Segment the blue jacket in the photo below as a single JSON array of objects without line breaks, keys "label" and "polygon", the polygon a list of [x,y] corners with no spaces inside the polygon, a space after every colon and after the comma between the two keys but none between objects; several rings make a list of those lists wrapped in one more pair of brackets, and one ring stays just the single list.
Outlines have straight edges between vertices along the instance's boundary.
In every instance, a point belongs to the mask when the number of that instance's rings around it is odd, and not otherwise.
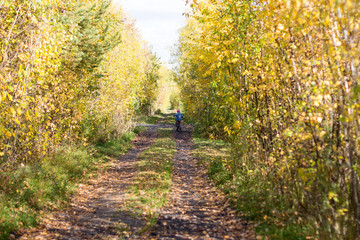
[{"label": "blue jacket", "polygon": [[183,117],[183,115],[179,112],[175,114],[174,115],[176,121],[181,121]]}]

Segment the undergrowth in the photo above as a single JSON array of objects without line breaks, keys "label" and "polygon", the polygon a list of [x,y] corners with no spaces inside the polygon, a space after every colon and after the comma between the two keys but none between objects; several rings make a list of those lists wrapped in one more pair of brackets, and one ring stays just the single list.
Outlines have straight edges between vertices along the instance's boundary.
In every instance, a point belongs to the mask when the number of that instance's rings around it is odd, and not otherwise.
[{"label": "undergrowth", "polygon": [[14,172],[0,172],[0,179],[1,183],[0,192],[0,239],[8,239],[12,233],[20,229],[35,226],[39,221],[42,216],[48,212],[64,207],[68,204],[70,198],[75,191],[78,183],[96,175],[98,172],[106,169],[106,162],[118,157],[130,148],[132,138],[136,135],[133,133],[128,133],[121,138],[104,143],[100,143],[96,145],[80,146],[68,146],[58,150],[55,154],[34,165],[23,165]]},{"label": "undergrowth", "polygon": [[141,123],[152,124],[156,124],[157,122],[157,121],[161,119],[161,115],[138,115],[137,117],[137,121],[135,122]]},{"label": "undergrowth", "polygon": [[133,184],[128,191],[124,202],[120,211],[126,211],[131,213],[138,217],[140,217],[146,221],[146,225],[142,232],[151,229],[156,222],[158,211],[161,207],[165,205],[168,199],[171,186],[171,182],[173,169],[173,158],[176,151],[174,140],[171,138],[172,130],[166,129],[158,129],[158,139],[152,144],[150,148],[144,151],[139,157],[139,162],[136,164],[139,171]]},{"label": "undergrowth", "polygon": [[[175,119],[173,115],[176,113],[168,110],[166,113],[160,113],[148,116],[144,115],[139,115],[137,118],[137,122],[139,123],[154,124],[158,123],[163,124],[173,124],[175,123]],[[188,119],[184,118],[185,122]]]},{"label": "undergrowth", "polygon": [[219,140],[208,140],[198,136],[194,138],[195,147],[193,153],[200,163],[207,167],[209,175],[220,189],[225,193],[236,210],[241,213],[242,217],[255,223],[256,229],[256,233],[264,239],[289,240],[296,240],[305,239],[305,235],[306,229],[297,225],[289,219],[280,219],[274,216],[274,211],[281,211],[282,208],[290,208],[286,205],[283,205],[284,201],[281,199],[269,199],[273,197],[269,194],[271,185],[264,183],[258,179],[249,177],[245,172],[231,172],[232,167],[231,145]]}]

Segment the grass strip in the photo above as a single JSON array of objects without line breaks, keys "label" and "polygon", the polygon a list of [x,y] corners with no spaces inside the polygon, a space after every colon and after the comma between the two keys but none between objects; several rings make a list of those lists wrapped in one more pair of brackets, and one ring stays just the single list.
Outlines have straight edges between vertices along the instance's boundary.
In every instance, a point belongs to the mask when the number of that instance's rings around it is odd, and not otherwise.
[{"label": "grass strip", "polygon": [[143,219],[146,222],[146,226],[138,232],[140,234],[149,230],[153,227],[156,222],[158,215],[158,210],[165,205],[168,199],[172,181],[173,165],[173,160],[176,150],[175,143],[171,136],[173,131],[168,129],[158,129],[158,139],[152,144],[150,148],[144,151],[139,157],[139,161],[137,165],[139,171],[133,184],[128,191],[121,206],[120,211],[128,212],[134,215],[135,217]]},{"label": "grass strip", "polygon": [[199,138],[194,138],[193,141],[194,143],[193,156],[199,160],[202,165],[205,165],[209,172],[209,175],[221,189],[227,193],[229,193],[227,187],[226,183],[228,183],[232,178],[232,173],[229,171],[231,162],[230,153],[230,145],[225,143],[224,141],[218,140],[211,140]]},{"label": "grass strip", "polygon": [[0,172],[0,239],[8,239],[13,232],[21,228],[27,228],[36,225],[39,221],[41,216],[51,211],[67,206],[71,196],[75,191],[79,183],[84,181],[106,170],[109,165],[107,164],[119,157],[131,147],[131,141],[134,137],[136,133],[129,133],[120,138],[100,144],[83,146],[68,146],[58,150],[53,156],[49,157],[34,165],[24,165],[13,172]]}]

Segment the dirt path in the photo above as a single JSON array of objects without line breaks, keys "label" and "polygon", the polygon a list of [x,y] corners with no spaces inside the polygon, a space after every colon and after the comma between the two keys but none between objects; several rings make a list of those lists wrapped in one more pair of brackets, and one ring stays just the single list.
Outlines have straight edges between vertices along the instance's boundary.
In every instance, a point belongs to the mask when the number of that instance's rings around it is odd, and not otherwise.
[{"label": "dirt path", "polygon": [[173,134],[176,140],[177,152],[174,161],[174,169],[173,183],[170,203],[161,211],[159,219],[155,228],[150,237],[157,239],[255,239],[255,235],[253,230],[246,222],[239,219],[230,207],[222,193],[214,187],[208,178],[206,172],[191,155],[191,151],[193,147],[191,137],[192,131],[190,126],[185,126],[183,132]]},{"label": "dirt path", "polygon": [[124,212],[119,212],[118,205],[126,190],[133,180],[136,174],[135,164],[140,153],[150,146],[157,136],[156,130],[159,126],[148,125],[149,129],[134,139],[134,147],[125,155],[113,164],[107,172],[96,179],[91,180],[86,184],[80,184],[78,191],[72,200],[69,208],[63,211],[52,214],[47,217],[40,226],[24,233],[19,239],[25,240],[30,239],[120,239],[118,230],[122,225],[131,226],[130,232],[136,233],[137,229],[141,229],[144,223],[132,216]]},{"label": "dirt path", "polygon": [[[183,132],[174,133],[177,148],[177,152],[174,159],[174,174],[170,200],[166,207],[160,212],[158,221],[154,229],[141,237],[137,235],[138,230],[143,228],[146,223],[127,213],[119,211],[119,204],[125,196],[125,192],[134,179],[137,172],[135,166],[139,154],[150,146],[156,138],[158,128],[172,128],[172,125],[164,124],[156,125],[143,125],[149,128],[135,139],[133,148],[113,165],[106,173],[86,184],[81,184],[76,195],[72,200],[69,208],[63,211],[52,214],[38,227],[24,233],[19,239],[25,240],[30,239],[255,239],[254,232],[247,223],[237,218],[235,212],[230,208],[223,195],[208,179],[205,171],[192,156],[191,151],[193,146],[191,137],[192,131],[191,126],[185,126]],[[131,228],[126,230],[131,234],[127,236],[121,235],[121,229],[124,225]]]}]

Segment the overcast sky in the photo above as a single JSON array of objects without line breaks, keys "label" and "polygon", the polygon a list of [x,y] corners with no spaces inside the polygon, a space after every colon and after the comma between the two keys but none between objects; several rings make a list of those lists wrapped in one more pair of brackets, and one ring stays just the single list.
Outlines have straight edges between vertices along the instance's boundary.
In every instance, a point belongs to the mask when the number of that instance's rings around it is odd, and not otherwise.
[{"label": "overcast sky", "polygon": [[136,25],[144,39],[152,46],[154,51],[158,57],[161,57],[161,61],[165,63],[169,62],[171,53],[171,49],[178,39],[178,30],[185,25],[185,18],[182,14],[185,12],[185,0],[113,0],[114,3],[119,3],[130,16],[131,18],[136,19]]}]

